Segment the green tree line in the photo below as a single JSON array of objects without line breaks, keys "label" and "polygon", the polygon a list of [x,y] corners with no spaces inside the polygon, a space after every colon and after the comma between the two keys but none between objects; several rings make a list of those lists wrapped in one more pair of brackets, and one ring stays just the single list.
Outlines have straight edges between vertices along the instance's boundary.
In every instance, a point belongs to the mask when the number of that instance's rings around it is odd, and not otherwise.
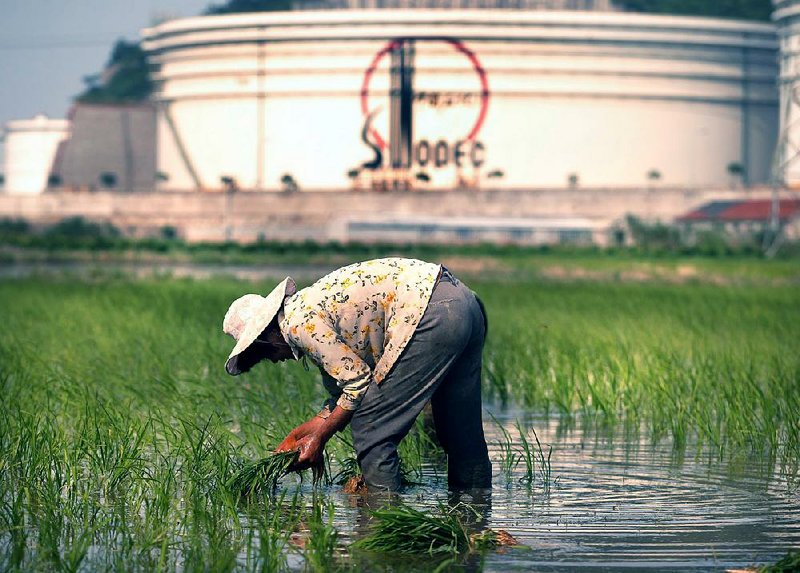
[{"label": "green tree line", "polygon": [[772,9],[770,0],[618,0],[618,4],[628,10],[639,12],[684,15],[690,15],[755,20],[769,20]]}]

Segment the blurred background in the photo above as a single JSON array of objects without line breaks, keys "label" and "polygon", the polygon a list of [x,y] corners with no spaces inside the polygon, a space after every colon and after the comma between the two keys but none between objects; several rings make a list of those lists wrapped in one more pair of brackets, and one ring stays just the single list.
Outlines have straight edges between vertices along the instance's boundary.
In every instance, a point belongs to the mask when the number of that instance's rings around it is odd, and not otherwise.
[{"label": "blurred background", "polygon": [[626,246],[649,240],[688,248],[704,244],[777,253],[797,242],[800,216],[798,149],[797,59],[800,0],[725,0],[231,0],[212,5],[204,0],[163,0],[127,5],[86,0],[62,4],[39,0],[4,5],[6,31],[0,45],[2,146],[0,208],[7,234],[35,233],[68,219],[101,223],[127,237],[236,242],[281,241]]}]

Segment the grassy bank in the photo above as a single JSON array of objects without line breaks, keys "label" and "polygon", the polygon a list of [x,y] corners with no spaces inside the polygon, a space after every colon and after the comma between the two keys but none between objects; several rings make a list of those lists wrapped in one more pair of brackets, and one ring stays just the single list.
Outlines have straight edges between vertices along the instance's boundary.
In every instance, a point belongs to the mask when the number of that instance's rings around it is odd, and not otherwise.
[{"label": "grassy bank", "polygon": [[[245,291],[265,292],[272,284],[247,284],[229,280],[157,280],[133,282],[120,277],[87,281],[30,279],[0,282],[0,398],[5,415],[0,420],[0,569],[133,569],[227,570],[243,562],[251,569],[276,570],[284,567],[287,552],[297,552],[310,569],[330,567],[340,549],[326,516],[331,509],[324,499],[249,500],[244,504],[224,486],[242,462],[267,455],[292,427],[312,414],[325,398],[316,372],[296,363],[258,366],[250,375],[235,380],[224,373],[223,364],[232,343],[220,330],[227,304]],[[620,282],[598,283],[506,279],[471,283],[487,304],[491,322],[484,377],[486,395],[492,400],[535,410],[569,413],[673,443],[677,452],[691,453],[703,443],[715,458],[774,460],[783,471],[796,472],[800,453],[800,356],[796,351],[800,330],[800,298],[796,286],[752,286]],[[422,433],[415,433],[403,447],[404,463],[412,475],[431,450]],[[352,455],[344,437],[329,444],[334,472]],[[290,544],[290,536],[302,530],[311,537],[301,548]]]},{"label": "grassy bank", "polygon": [[173,228],[164,227],[159,236],[144,238],[129,237],[113,226],[77,218],[68,218],[48,227],[35,227],[23,220],[0,219],[0,265],[56,263],[186,265],[304,265],[331,268],[359,260],[396,255],[443,262],[464,275],[483,277],[489,274],[495,278],[575,280],[601,280],[733,283],[783,283],[800,284],[800,243],[787,243],[771,261],[764,258],[761,241],[756,236],[745,240],[712,231],[704,233],[702,239],[690,244],[684,242],[675,228],[636,222],[635,245],[605,248],[575,245],[524,246],[485,244],[377,244],[256,241],[248,244],[225,242],[190,243],[181,239]]}]

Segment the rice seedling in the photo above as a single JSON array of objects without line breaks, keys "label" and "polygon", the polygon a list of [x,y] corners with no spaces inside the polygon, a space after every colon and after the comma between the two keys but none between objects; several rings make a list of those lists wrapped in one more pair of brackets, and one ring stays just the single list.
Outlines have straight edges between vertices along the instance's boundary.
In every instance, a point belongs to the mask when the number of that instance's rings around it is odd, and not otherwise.
[{"label": "rice seedling", "polygon": [[371,533],[354,544],[358,549],[391,554],[426,555],[436,557],[453,557],[467,553],[484,551],[502,545],[516,545],[516,540],[506,532],[487,529],[473,533],[459,515],[462,511],[478,514],[474,509],[462,502],[451,507],[439,506],[436,512],[421,511],[405,505],[391,505],[372,512]]},{"label": "rice seedling", "polygon": [[291,452],[277,452],[255,461],[246,463],[226,482],[226,487],[232,492],[240,496],[245,496],[255,494],[270,493],[276,488],[280,479],[289,472],[292,465],[297,461],[298,453],[293,451]]},{"label": "rice seedling", "polygon": [[254,526],[251,532],[252,537],[248,545],[248,561],[254,564],[253,569],[266,573],[288,570],[287,555],[291,536],[299,529],[299,525],[302,518],[301,500],[296,490],[290,499],[284,494],[266,504],[256,503],[248,509],[247,514]]},{"label": "rice seedling", "polygon": [[800,455],[800,441],[787,413],[798,411],[798,358],[789,341],[798,334],[791,321],[798,319],[798,293],[778,287],[714,287],[706,285],[594,284],[539,284],[532,290],[519,285],[478,289],[490,311],[513,307],[517,312],[501,312],[502,322],[487,341],[486,363],[492,378],[503,382],[502,392],[497,392],[497,384],[486,384],[487,393],[497,399],[544,412],[552,408],[591,419],[603,419],[608,426],[622,425],[648,432],[654,442],[668,440],[677,448],[713,446],[722,458],[734,451],[774,450],[780,463],[790,466]]},{"label": "rice seedling", "polygon": [[[519,482],[532,486],[535,479],[535,470],[538,464],[540,478],[544,493],[549,493],[551,488],[551,459],[553,450],[552,446],[549,446],[547,455],[545,456],[542,446],[534,427],[531,427],[525,430],[518,420],[515,425],[520,437],[521,451],[520,457],[525,467],[524,475],[519,478]],[[535,441],[535,447],[528,438],[528,433],[532,433]]]},{"label": "rice seedling", "polygon": [[774,564],[764,566],[757,569],[758,573],[786,573],[797,572],[800,568],[800,551],[789,552],[789,553]]},{"label": "rice seedling", "polygon": [[361,474],[361,470],[356,458],[351,456],[339,462],[339,471],[332,477],[331,481],[337,485],[344,485],[354,478]]},{"label": "rice seedling", "polygon": [[362,549],[379,552],[438,555],[454,555],[468,551],[471,547],[469,535],[454,512],[440,507],[438,513],[423,512],[404,505],[398,505],[375,510],[372,514],[373,521],[371,534],[357,541],[354,546]]},{"label": "rice seedling", "polygon": [[308,531],[308,537],[305,543],[303,555],[308,569],[315,572],[330,571],[335,569],[336,561],[335,557],[338,541],[338,533],[333,525],[333,520],[335,508],[332,502],[326,502],[315,496],[312,501],[311,510],[306,512]]},{"label": "rice seedling", "polygon": [[501,470],[507,481],[513,480],[513,474],[522,459],[522,457],[519,452],[510,433],[499,420],[492,416],[492,418],[503,438],[497,441],[498,450],[500,454],[499,464]]},{"label": "rice seedling", "polygon": [[[134,282],[122,276],[85,279],[0,281],[0,410],[0,570],[163,570],[252,568],[281,569],[285,528],[297,528],[291,517],[272,518],[274,496],[239,496],[255,485],[246,479],[231,489],[244,449],[264,455],[325,398],[316,372],[291,363],[259,365],[247,376],[231,380],[221,367],[231,345],[219,332],[219,322],[229,302],[245,291],[262,292],[272,286],[224,280],[154,280]],[[486,304],[495,325],[486,346],[486,399],[541,413],[568,413],[584,427],[628,427],[635,440],[642,431],[654,442],[670,442],[679,454],[706,446],[720,459],[775,459],[783,478],[796,484],[800,457],[800,357],[795,348],[800,332],[800,307],[796,285],[748,286],[519,282],[503,283],[471,283]],[[495,467],[506,480],[551,484],[549,453],[535,434],[505,430]],[[417,431],[401,448],[403,464],[415,481],[429,479],[420,469],[442,461],[436,447]],[[339,480],[357,471],[351,445],[339,439],[329,441],[328,454],[341,461]],[[268,494],[280,478],[256,483]]]}]

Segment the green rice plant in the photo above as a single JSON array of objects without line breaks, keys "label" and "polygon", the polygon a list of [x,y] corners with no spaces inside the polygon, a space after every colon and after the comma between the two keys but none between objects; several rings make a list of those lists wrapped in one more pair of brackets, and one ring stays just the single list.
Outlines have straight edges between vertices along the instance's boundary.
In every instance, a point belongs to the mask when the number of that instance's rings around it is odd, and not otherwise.
[{"label": "green rice plant", "polygon": [[370,551],[390,553],[440,555],[456,555],[470,550],[470,539],[466,530],[454,512],[440,507],[437,513],[420,511],[405,505],[395,505],[375,510],[372,514],[373,521],[371,533],[353,544],[358,548]]},{"label": "green rice plant", "polygon": [[[549,493],[551,488],[551,477],[552,473],[551,460],[553,448],[550,445],[546,456],[544,453],[542,445],[535,430],[532,426],[527,429],[523,428],[518,420],[515,425],[520,437],[520,441],[522,450],[520,457],[525,466],[525,472],[523,476],[519,478],[520,482],[532,486],[535,478],[535,470],[538,464],[538,471],[544,493]],[[528,438],[528,433],[532,433],[535,441],[535,446]]]},{"label": "green rice plant", "polygon": [[521,455],[521,459],[525,467],[525,473],[519,478],[519,482],[532,487],[535,477],[535,472],[536,460],[533,448],[527,437],[527,433],[522,427],[518,420],[515,425],[520,436],[520,440],[522,449]]},{"label": "green rice plant", "polygon": [[475,285],[498,326],[487,342],[486,361],[498,382],[487,381],[486,391],[491,395],[499,382],[507,391],[507,402],[544,412],[552,408],[589,419],[602,419],[610,428],[621,423],[631,430],[647,432],[654,443],[668,439],[676,449],[712,447],[721,459],[737,452],[774,451],[780,466],[792,467],[800,455],[800,442],[794,420],[798,420],[798,356],[789,342],[798,335],[794,322],[800,319],[797,292],[777,287],[713,287],[704,285],[542,283],[535,285]]},{"label": "green rice plant", "polygon": [[757,569],[758,573],[791,573],[800,571],[800,551],[790,551],[788,554],[774,564],[764,566]]},{"label": "green rice plant", "polygon": [[252,499],[252,504],[244,508],[247,516],[252,520],[253,528],[250,533],[251,537],[248,543],[248,562],[253,564],[252,569],[265,573],[271,573],[288,570],[287,555],[290,549],[290,537],[299,529],[302,515],[300,494],[296,490],[290,498],[284,493],[274,499],[270,499],[263,503],[261,499]]},{"label": "green rice plant", "polygon": [[500,458],[499,463],[501,470],[507,481],[511,481],[513,477],[514,472],[522,459],[522,457],[518,450],[510,433],[496,417],[492,416],[493,421],[501,433],[502,438],[496,442],[500,453]]},{"label": "green rice plant", "polygon": [[398,449],[406,479],[411,483],[415,480],[419,481],[422,477],[421,470],[423,464],[430,463],[437,467],[443,467],[446,459],[445,453],[436,435],[432,417],[424,411],[417,419],[409,432],[400,444]]},{"label": "green rice plant", "polygon": [[339,462],[339,470],[331,479],[332,483],[339,485],[344,485],[353,478],[361,474],[361,470],[356,457],[350,456]]},{"label": "green rice plant", "polygon": [[[272,524],[275,496],[238,496],[225,486],[240,466],[243,449],[263,455],[325,398],[317,374],[295,363],[257,365],[249,375],[231,380],[222,367],[232,342],[219,333],[219,322],[231,300],[245,292],[266,292],[273,283],[247,284],[232,280],[140,280],[100,273],[86,278],[60,277],[0,281],[0,411],[0,570],[157,570],[281,568],[282,534],[301,528],[292,517],[282,514]],[[734,260],[712,264],[725,277],[736,277],[734,267],[744,264],[749,284],[679,284],[530,280],[530,275],[492,282],[468,281],[485,302],[494,326],[485,350],[485,395],[519,409],[570,416],[574,428],[614,436],[638,445],[644,439],[672,444],[676,459],[702,451],[706,460],[740,464],[758,462],[797,488],[800,461],[800,356],[795,349],[800,332],[800,308],[797,285],[761,280],[768,267]],[[505,476],[549,484],[548,453],[529,431],[521,441],[511,428],[502,437],[500,466]],[[423,465],[440,461],[436,450],[415,431],[401,447],[404,468],[417,478]],[[338,436],[325,449],[338,461],[352,456],[352,446]],[[568,267],[590,264],[605,272],[609,263],[576,259],[558,262]],[[259,537],[276,545],[261,555]],[[677,259],[662,262],[671,268],[684,263]],[[780,277],[796,277],[796,270],[780,272]]]},{"label": "green rice plant", "polygon": [[467,553],[483,551],[497,547],[503,538],[512,539],[506,532],[498,532],[488,529],[472,533],[459,516],[464,511],[479,514],[471,507],[463,502],[451,507],[439,506],[436,512],[423,511],[404,505],[394,505],[385,507],[372,512],[371,533],[354,544],[358,549],[392,554],[425,555],[439,557],[453,557]]},{"label": "green rice plant", "polygon": [[226,483],[226,487],[235,494],[242,496],[254,494],[270,493],[276,488],[280,479],[290,471],[290,467],[297,461],[298,454],[295,450],[290,452],[277,452],[256,461],[245,463]]},{"label": "green rice plant", "polygon": [[312,501],[311,511],[307,513],[308,538],[306,541],[303,555],[308,569],[315,572],[331,571],[335,569],[335,556],[338,540],[338,533],[333,524],[335,508],[332,502],[325,502],[316,496]]}]

